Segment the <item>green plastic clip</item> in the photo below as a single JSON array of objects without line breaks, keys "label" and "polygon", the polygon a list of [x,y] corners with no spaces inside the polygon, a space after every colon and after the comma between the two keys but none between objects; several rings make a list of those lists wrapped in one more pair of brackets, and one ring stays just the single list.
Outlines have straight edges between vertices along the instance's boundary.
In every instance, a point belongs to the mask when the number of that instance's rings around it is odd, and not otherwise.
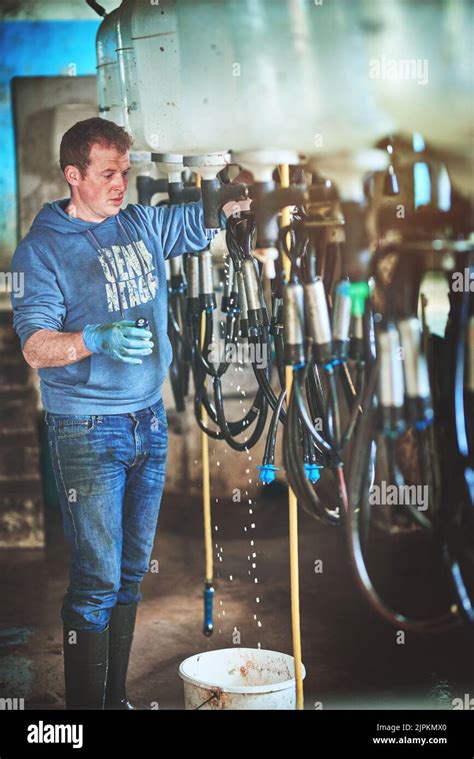
[{"label": "green plastic clip", "polygon": [[365,302],[370,294],[370,288],[367,282],[355,282],[350,284],[350,293],[352,304],[352,315],[356,317],[364,316],[365,310]]}]

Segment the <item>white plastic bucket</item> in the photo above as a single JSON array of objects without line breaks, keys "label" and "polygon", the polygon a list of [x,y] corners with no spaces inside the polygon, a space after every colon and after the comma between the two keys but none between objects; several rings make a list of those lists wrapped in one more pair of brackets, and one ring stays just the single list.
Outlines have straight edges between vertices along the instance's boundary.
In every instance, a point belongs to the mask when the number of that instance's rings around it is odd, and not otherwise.
[{"label": "white plastic bucket", "polygon": [[[283,709],[288,710],[295,709],[296,701],[295,693],[294,660],[292,656],[274,651],[250,648],[233,648],[210,651],[189,657],[180,664],[179,673],[184,685],[185,709],[189,710],[202,709],[250,710]],[[302,665],[302,675],[304,679],[306,672]]]}]

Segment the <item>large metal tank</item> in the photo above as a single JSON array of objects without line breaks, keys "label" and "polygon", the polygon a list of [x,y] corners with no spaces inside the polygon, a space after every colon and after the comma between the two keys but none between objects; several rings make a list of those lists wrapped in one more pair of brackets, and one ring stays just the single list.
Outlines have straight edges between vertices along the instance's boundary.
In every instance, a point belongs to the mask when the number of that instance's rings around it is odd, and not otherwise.
[{"label": "large metal tank", "polygon": [[384,134],[391,125],[376,107],[368,81],[363,29],[357,22],[359,3],[336,0],[320,5],[311,0],[207,0],[162,0],[155,6],[147,0],[136,0],[133,4],[132,34],[136,57],[138,80],[146,143],[155,151],[199,154],[231,149],[235,151],[271,149],[291,149],[309,154],[366,146]]},{"label": "large metal tank", "polygon": [[98,112],[100,117],[113,121],[121,126],[124,124],[121,101],[121,94],[118,62],[116,53],[117,43],[117,26],[121,9],[116,9],[106,16],[98,30],[96,38],[97,72]]},{"label": "large metal tank", "polygon": [[[227,151],[293,150],[317,162],[331,156],[354,155],[387,134],[420,132],[442,155],[460,189],[467,189],[472,173],[472,135],[471,55],[472,4],[467,0],[335,0],[319,3],[312,0],[198,0],[124,0],[119,10],[107,16],[98,34],[99,100],[103,115],[125,125],[132,132],[137,150],[190,155]],[[114,60],[112,48],[115,39],[117,52]],[[115,18],[120,21],[114,35]]]},{"label": "large metal tank", "polygon": [[132,17],[135,4],[133,0],[123,0],[122,4],[119,9],[119,15],[117,27],[117,45],[116,54],[118,63],[119,83],[121,94],[121,104],[123,115],[123,125],[132,136],[134,140],[133,149],[137,151],[150,151],[150,147],[146,142],[143,129],[144,125],[142,111],[140,105],[140,90],[138,84],[137,67],[132,37]]},{"label": "large metal tank", "polygon": [[[186,130],[185,92],[181,93],[181,80],[183,72],[180,71],[178,29],[175,0],[161,0],[158,5],[150,4],[149,0],[131,0],[130,4],[132,13],[131,34],[135,51],[136,73],[139,91],[138,108],[133,116],[141,120],[144,139],[148,150],[161,153],[177,151],[176,146],[189,142],[183,136]],[[195,5],[195,14],[199,15],[200,11]]]}]

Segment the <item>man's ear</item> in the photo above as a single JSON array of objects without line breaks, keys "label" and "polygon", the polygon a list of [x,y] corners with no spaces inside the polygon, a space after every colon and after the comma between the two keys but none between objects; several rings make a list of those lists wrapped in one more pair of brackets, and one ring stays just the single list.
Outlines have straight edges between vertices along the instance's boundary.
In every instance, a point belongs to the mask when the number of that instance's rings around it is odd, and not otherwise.
[{"label": "man's ear", "polygon": [[73,165],[67,165],[64,169],[64,175],[67,182],[71,186],[78,186],[81,175],[80,171],[78,167]]}]

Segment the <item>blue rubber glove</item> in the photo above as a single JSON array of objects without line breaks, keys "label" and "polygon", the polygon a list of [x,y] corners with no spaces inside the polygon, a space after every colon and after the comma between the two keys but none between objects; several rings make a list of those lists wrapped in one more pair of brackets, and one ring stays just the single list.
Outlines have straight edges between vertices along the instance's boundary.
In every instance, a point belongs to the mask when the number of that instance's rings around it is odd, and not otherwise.
[{"label": "blue rubber glove", "polygon": [[87,349],[94,353],[103,353],[113,359],[132,364],[142,364],[141,356],[151,355],[154,344],[150,341],[152,334],[148,329],[135,327],[135,321],[124,321],[105,324],[85,325],[83,332],[83,341]]}]

